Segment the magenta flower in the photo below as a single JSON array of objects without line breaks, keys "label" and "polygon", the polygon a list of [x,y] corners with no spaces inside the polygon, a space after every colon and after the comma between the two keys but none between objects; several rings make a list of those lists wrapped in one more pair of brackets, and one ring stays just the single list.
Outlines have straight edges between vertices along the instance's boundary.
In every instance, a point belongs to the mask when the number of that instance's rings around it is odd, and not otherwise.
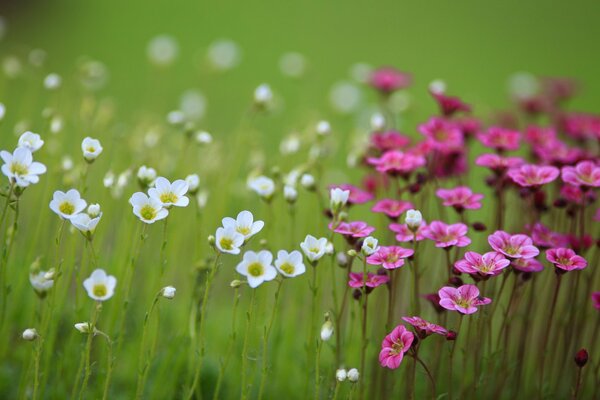
[{"label": "magenta flower", "polygon": [[406,249],[399,246],[381,246],[378,251],[373,254],[367,258],[367,263],[374,265],[382,265],[386,269],[393,269],[398,268],[404,265],[405,261],[404,259],[413,255],[414,251],[411,249]]},{"label": "magenta flower", "polygon": [[412,242],[413,240],[420,241],[424,240],[425,236],[422,235],[427,225],[425,221],[422,221],[420,226],[418,228],[414,233],[410,230],[406,224],[393,223],[389,225],[389,229],[397,235],[395,237],[398,242]]},{"label": "magenta flower", "polygon": [[350,192],[348,200],[348,204],[362,204],[370,201],[375,197],[369,192],[361,189],[353,185],[349,184],[339,184],[337,185],[330,185],[329,187],[330,189],[337,188],[344,190],[348,190]]},{"label": "magenta flower", "polygon": [[334,232],[347,236],[355,238],[360,238],[369,236],[376,228],[369,226],[366,222],[360,221],[355,221],[351,222],[342,222],[333,229],[333,223],[329,223],[329,228],[334,230]]},{"label": "magenta flower", "polygon": [[424,166],[426,162],[425,158],[423,156],[410,153],[406,153],[398,150],[390,150],[385,152],[380,158],[370,157],[366,160],[369,164],[375,166],[377,171],[394,175],[407,175],[420,167]]},{"label": "magenta flower", "polygon": [[370,81],[370,85],[384,94],[389,94],[397,90],[408,87],[411,83],[412,79],[410,74],[398,71],[397,69],[390,67],[384,67],[376,70],[371,74]]},{"label": "magenta flower", "polygon": [[403,325],[399,325],[389,334],[384,339],[381,346],[382,348],[379,355],[379,361],[382,367],[393,369],[398,368],[401,363],[405,353],[409,350],[414,339],[414,334],[406,329]]},{"label": "magenta flower", "polygon": [[592,298],[592,302],[595,309],[600,310],[600,292],[593,292],[591,296]]},{"label": "magenta flower", "polygon": [[566,183],[576,186],[593,187],[600,187],[600,167],[591,161],[583,161],[578,163],[575,167],[571,166],[566,166],[562,168],[562,180]]},{"label": "magenta flower", "polygon": [[599,207],[596,211],[595,216],[594,214],[593,220],[597,222],[600,222],[600,209]]},{"label": "magenta flower", "polygon": [[584,269],[587,265],[587,261],[582,257],[576,254],[572,249],[568,248],[553,248],[546,251],[546,259],[553,264],[555,267],[565,271],[579,270]]},{"label": "magenta flower", "polygon": [[432,334],[436,334],[446,336],[448,332],[444,327],[429,322],[417,316],[411,317],[402,317],[403,320],[413,326],[416,330],[419,336],[422,338],[426,337]]},{"label": "magenta flower", "polygon": [[476,165],[485,167],[497,172],[502,172],[507,169],[519,167],[525,163],[525,160],[519,157],[505,157],[495,154],[484,154],[476,158]]},{"label": "magenta flower", "polygon": [[482,255],[475,252],[469,251],[465,253],[464,258],[456,262],[454,266],[458,271],[469,274],[478,274],[482,276],[494,276],[500,274],[504,268],[506,268],[511,262],[500,253],[496,252],[488,252]]},{"label": "magenta flower", "polygon": [[397,219],[401,214],[410,209],[414,209],[415,208],[411,202],[401,200],[389,199],[382,199],[375,204],[370,210],[374,212],[383,213],[389,217],[393,219]]},{"label": "magenta flower", "polygon": [[409,138],[396,131],[387,131],[385,132],[375,133],[371,135],[371,145],[375,148],[379,150],[384,152],[390,150],[398,150],[406,147],[410,142]]},{"label": "magenta flower", "polygon": [[443,200],[443,205],[454,207],[459,213],[465,209],[477,209],[481,208],[481,204],[480,200],[484,197],[482,194],[474,194],[470,188],[464,186],[460,186],[452,189],[439,189],[436,191],[436,195]]},{"label": "magenta flower", "polygon": [[536,222],[531,230],[531,237],[534,245],[540,247],[544,248],[559,247],[564,247],[568,242],[568,238],[561,234],[551,230],[540,222]]},{"label": "magenta flower", "polygon": [[466,284],[468,285],[463,285],[457,288],[447,286],[442,288],[438,292],[440,299],[440,305],[448,310],[457,311],[463,314],[471,314],[476,312],[478,306],[490,304],[492,300],[484,297],[480,297],[479,289],[474,285]]},{"label": "magenta flower", "polygon": [[379,286],[383,285],[390,281],[388,275],[383,275],[368,273],[366,277],[365,282],[363,282],[364,274],[362,273],[350,273],[348,285],[353,288],[362,288],[364,284],[368,288],[375,288]]},{"label": "magenta flower", "polygon": [[525,140],[533,146],[541,145],[545,142],[551,141],[557,139],[556,131],[552,128],[543,127],[537,126],[528,126],[525,132]]},{"label": "magenta flower", "polygon": [[440,247],[443,248],[453,246],[464,247],[470,244],[471,240],[466,235],[468,231],[468,227],[462,223],[448,225],[440,221],[432,221],[423,231],[423,236],[428,239],[432,240],[436,242],[436,247]]},{"label": "magenta flower", "polygon": [[443,153],[453,152],[462,149],[464,140],[463,133],[459,126],[449,121],[442,118],[433,117],[428,121],[418,127],[419,132],[427,138],[427,142],[431,145],[433,149],[437,150]]},{"label": "magenta flower", "polygon": [[498,151],[513,151],[518,150],[520,143],[520,132],[494,126],[492,126],[484,133],[479,133],[478,138],[483,145],[487,147],[492,148]]},{"label": "magenta flower", "polygon": [[443,92],[439,92],[431,91],[431,95],[433,96],[439,107],[441,112],[444,116],[449,117],[460,111],[469,112],[471,111],[471,107],[467,104],[461,101],[461,99],[457,97],[445,95]]},{"label": "magenta flower", "polygon": [[522,187],[536,187],[554,181],[558,176],[560,172],[557,167],[549,166],[540,166],[532,164],[527,164],[520,167],[510,169],[507,174],[517,184]]},{"label": "magenta flower", "polygon": [[499,252],[512,259],[525,258],[531,258],[536,257],[539,253],[538,248],[534,246],[532,240],[529,236],[522,234],[518,234],[512,235],[504,231],[497,231],[488,236],[488,242],[495,251]]},{"label": "magenta flower", "polygon": [[544,268],[543,264],[534,258],[520,258],[511,260],[511,265],[515,270],[526,273],[541,272]]}]

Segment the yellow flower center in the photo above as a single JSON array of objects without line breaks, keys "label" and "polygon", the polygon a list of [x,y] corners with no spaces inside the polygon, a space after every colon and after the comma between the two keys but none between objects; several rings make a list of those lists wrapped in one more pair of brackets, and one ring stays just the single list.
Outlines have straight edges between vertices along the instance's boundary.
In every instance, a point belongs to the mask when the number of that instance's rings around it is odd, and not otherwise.
[{"label": "yellow flower center", "polygon": [[248,266],[248,273],[253,277],[258,277],[262,276],[264,272],[264,268],[262,264],[258,262],[254,262]]},{"label": "yellow flower center", "polygon": [[12,163],[10,167],[10,171],[15,175],[27,175],[28,171],[27,165],[26,167],[25,165],[18,163]]},{"label": "yellow flower center", "polygon": [[403,350],[404,345],[402,341],[399,339],[392,345],[392,349],[391,353],[394,355],[396,355],[400,354]]},{"label": "yellow flower center", "polygon": [[161,193],[160,198],[161,202],[165,204],[172,203],[176,203],[178,199],[176,195],[173,193],[171,192]]},{"label": "yellow flower center", "polygon": [[239,233],[245,236],[249,234],[251,231],[249,227],[239,227],[239,225],[236,229]]},{"label": "yellow flower center", "polygon": [[152,220],[155,218],[157,214],[156,209],[149,205],[144,205],[140,210],[140,214],[143,219],[148,220]]},{"label": "yellow flower center", "polygon": [[102,297],[106,296],[107,292],[107,287],[103,284],[95,284],[92,289],[92,293],[97,297]]},{"label": "yellow flower center", "polygon": [[225,250],[232,250],[233,248],[233,241],[231,238],[227,237],[222,237],[219,242],[221,248]]},{"label": "yellow flower center", "polygon": [[94,153],[96,151],[95,147],[91,146],[90,146],[86,148],[87,152]]},{"label": "yellow flower center", "polygon": [[295,268],[292,264],[288,263],[285,263],[280,266],[280,269],[287,274],[291,275],[294,273],[295,269]]},{"label": "yellow flower center", "polygon": [[63,214],[67,215],[71,215],[74,213],[75,209],[74,205],[72,203],[65,201],[66,202],[62,202],[59,206],[59,211]]}]

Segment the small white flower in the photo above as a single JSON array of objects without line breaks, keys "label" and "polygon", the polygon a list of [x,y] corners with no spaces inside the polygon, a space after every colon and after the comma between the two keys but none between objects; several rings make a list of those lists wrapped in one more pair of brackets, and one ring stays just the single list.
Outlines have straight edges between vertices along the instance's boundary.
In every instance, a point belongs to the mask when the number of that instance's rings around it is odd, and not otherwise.
[{"label": "small white flower", "polygon": [[82,199],[79,192],[75,189],[71,189],[65,193],[61,191],[55,191],[52,200],[49,205],[50,209],[62,218],[65,219],[71,219],[85,209],[87,205],[86,201]]},{"label": "small white flower", "polygon": [[227,228],[219,227],[216,232],[215,239],[215,244],[218,250],[223,253],[236,254],[240,254],[240,248],[244,243],[245,239],[243,235],[235,230],[235,228],[231,226]]},{"label": "small white flower", "polygon": [[280,144],[279,149],[282,155],[287,155],[297,153],[300,148],[300,143],[301,145],[300,138],[295,134],[291,134],[291,135],[283,139]]},{"label": "small white flower", "polygon": [[101,208],[99,204],[91,204],[88,206],[87,213],[91,218],[95,218],[101,215]]},{"label": "small white flower", "polygon": [[158,177],[155,182],[155,186],[148,191],[149,197],[161,203],[163,206],[168,208],[173,206],[180,207],[186,207],[189,203],[189,199],[185,195],[188,191],[188,183],[183,180],[177,180],[172,183],[164,177]]},{"label": "small white flower", "polygon": [[345,369],[341,368],[341,369],[336,370],[336,379],[340,382],[342,382],[346,380],[347,378],[347,372]]},{"label": "small white flower", "polygon": [[259,220],[254,222],[252,212],[246,210],[239,213],[236,219],[230,217],[226,217],[222,219],[223,228],[227,229],[232,228],[237,232],[243,235],[246,241],[257,233],[261,231],[264,226],[264,222]]},{"label": "small white flower", "polygon": [[183,111],[179,110],[173,110],[167,114],[167,122],[172,125],[176,125],[174,126],[180,125],[184,123],[186,119],[185,113]]},{"label": "small white flower", "polygon": [[65,171],[69,171],[74,167],[74,163],[71,157],[67,156],[64,156],[61,161],[61,168]]},{"label": "small white flower", "polygon": [[12,154],[6,151],[0,151],[0,158],[4,161],[4,165],[1,166],[2,173],[18,186],[23,188],[39,182],[39,175],[46,173],[46,166],[38,162],[34,162],[31,151],[27,148],[19,147]]},{"label": "small white flower", "polygon": [[52,74],[47,75],[44,80],[44,87],[49,90],[53,90],[57,89],[61,86],[62,82],[62,80],[61,76],[55,73],[50,73]]},{"label": "small white flower", "polygon": [[277,270],[271,265],[273,257],[271,253],[265,249],[257,253],[253,251],[248,251],[244,253],[243,259],[236,267],[236,271],[242,275],[246,276],[250,287],[255,288],[264,282],[275,279],[277,275]]},{"label": "small white flower", "polygon": [[207,145],[212,143],[213,139],[212,135],[208,132],[204,131],[201,131],[196,133],[195,138],[196,142],[201,145]]},{"label": "small white flower", "polygon": [[302,54],[294,52],[290,52],[285,54],[280,58],[279,63],[279,67],[282,73],[283,74],[290,77],[295,78],[301,77],[304,73],[306,68],[306,59]]},{"label": "small white flower", "polygon": [[331,127],[329,122],[324,120],[317,122],[316,129],[316,131],[318,135],[323,136],[328,136],[331,132]]},{"label": "small white flower", "polygon": [[160,35],[151,39],[147,46],[147,56],[152,63],[160,67],[164,67],[173,63],[177,57],[179,49],[176,39],[168,35]]},{"label": "small white flower", "polygon": [[332,336],[334,332],[334,327],[333,323],[329,320],[326,320],[324,324],[322,326],[320,334],[321,340],[326,341],[328,341]]},{"label": "small white flower", "polygon": [[227,39],[219,39],[210,45],[207,52],[207,57],[212,66],[218,70],[222,70],[223,71],[228,70],[236,66],[240,60],[240,51],[238,46],[234,41]]},{"label": "small white flower", "polygon": [[295,187],[300,176],[300,171],[297,169],[293,169],[287,174],[283,177],[283,183],[288,186]]},{"label": "small white flower", "polygon": [[378,251],[379,247],[377,239],[371,236],[369,236],[363,240],[361,249],[364,254],[368,256],[373,254]]},{"label": "small white flower", "polygon": [[189,174],[185,179],[188,185],[188,189],[191,195],[195,194],[198,190],[200,183],[200,179],[198,175],[196,174]]},{"label": "small white flower", "polygon": [[328,242],[326,238],[322,238],[318,239],[311,235],[307,235],[304,241],[300,245],[306,257],[313,263],[317,261],[322,258],[325,253]]},{"label": "small white flower", "polygon": [[289,185],[285,185],[284,188],[284,199],[290,203],[294,203],[297,199],[298,193],[297,191],[294,187]]},{"label": "small white flower", "polygon": [[334,242],[328,241],[326,246],[325,249],[325,254],[332,255],[335,251],[333,243]]},{"label": "small white flower", "polygon": [[71,224],[77,229],[83,233],[93,235],[100,220],[102,215],[101,212],[96,218],[92,218],[86,213],[81,213],[74,216],[70,219]]},{"label": "small white flower", "polygon": [[152,186],[152,185],[157,177],[157,173],[155,169],[144,165],[138,169],[137,173],[137,177],[139,181],[142,185],[147,187]]},{"label": "small white flower", "polygon": [[117,283],[116,277],[108,275],[103,269],[95,269],[92,273],[83,283],[83,285],[86,290],[89,297],[97,301],[104,301],[109,299],[113,296],[115,287]]},{"label": "small white flower", "polygon": [[88,322],[80,322],[82,323],[78,323],[74,324],[75,329],[82,333],[89,333],[92,331],[91,324]]},{"label": "small white flower", "polygon": [[53,274],[47,274],[51,271],[39,271],[35,273],[30,273],[29,278],[31,284],[33,288],[38,294],[42,295],[49,291],[54,285]]},{"label": "small white flower", "polygon": [[82,147],[83,156],[86,161],[91,162],[93,161],[102,153],[103,149],[100,142],[96,139],[90,137],[86,137],[82,142],[81,149]]},{"label": "small white flower", "polygon": [[412,231],[416,231],[418,229],[422,222],[422,216],[421,212],[417,210],[412,209],[407,211],[405,219],[405,223],[406,223],[408,228]]},{"label": "small white flower", "polygon": [[376,132],[378,132],[384,130],[385,128],[386,121],[384,116],[380,113],[376,113],[371,116],[370,121],[371,129]]},{"label": "small white flower", "polygon": [[332,188],[330,191],[330,205],[332,210],[335,213],[339,212],[340,209],[345,206],[348,200],[350,194],[350,190],[343,190],[339,188]]},{"label": "small white flower", "polygon": [[443,80],[437,79],[431,82],[430,81],[429,88],[430,92],[437,94],[443,94],[446,90],[446,84]]},{"label": "small white flower", "polygon": [[162,296],[168,299],[172,299],[175,297],[176,289],[175,287],[171,286],[166,286],[161,290]]},{"label": "small white flower", "polygon": [[273,94],[269,85],[267,84],[261,84],[255,89],[254,94],[254,99],[255,103],[259,106],[267,106],[272,100]]},{"label": "small white flower", "polygon": [[168,210],[164,208],[161,202],[148,196],[142,192],[136,192],[131,197],[129,201],[133,208],[133,212],[143,223],[151,224],[159,220],[166,218],[169,214]]},{"label": "small white flower", "polygon": [[53,116],[50,122],[50,132],[55,134],[61,131],[64,125],[64,122],[61,116]]},{"label": "small white flower", "polygon": [[40,149],[43,146],[44,142],[41,138],[39,134],[28,131],[26,131],[19,137],[18,144],[19,147],[25,147],[33,153]]},{"label": "small white flower", "polygon": [[275,188],[275,184],[273,180],[265,176],[262,175],[252,179],[248,182],[248,187],[255,192],[260,196],[265,199],[270,199],[274,192]]},{"label": "small white flower", "polygon": [[304,273],[306,269],[303,263],[302,255],[299,251],[295,250],[289,253],[284,250],[280,250],[277,254],[277,258],[274,264],[279,273],[286,277],[290,278],[295,277]]},{"label": "small white flower", "polygon": [[108,171],[104,177],[103,180],[103,184],[105,188],[110,188],[114,185],[115,181],[115,175],[112,171]]},{"label": "small white flower", "polygon": [[348,370],[347,374],[348,380],[352,382],[356,382],[358,381],[360,376],[359,371],[355,368],[351,368],[353,369]]},{"label": "small white flower", "polygon": [[303,174],[301,177],[300,182],[301,186],[308,190],[314,190],[315,186],[315,179],[313,175],[307,174]]},{"label": "small white flower", "polygon": [[38,338],[39,335],[38,334],[37,330],[34,328],[28,328],[23,331],[22,336],[23,339],[28,341],[32,341]]},{"label": "small white flower", "polygon": [[5,105],[2,103],[0,103],[0,121],[4,118],[6,110]]}]

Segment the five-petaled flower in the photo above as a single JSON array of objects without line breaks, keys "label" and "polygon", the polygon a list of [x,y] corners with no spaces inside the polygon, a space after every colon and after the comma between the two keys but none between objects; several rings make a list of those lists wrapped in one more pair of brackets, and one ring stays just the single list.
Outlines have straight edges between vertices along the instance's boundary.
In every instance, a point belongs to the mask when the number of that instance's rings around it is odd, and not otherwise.
[{"label": "five-petaled flower", "polygon": [[432,221],[423,231],[423,236],[428,239],[432,240],[436,242],[436,247],[446,248],[451,246],[462,247],[469,245],[471,241],[467,236],[468,228],[465,224],[461,223],[452,224],[448,225],[440,221]]},{"label": "five-petaled flower", "polygon": [[495,251],[499,252],[512,259],[525,258],[532,258],[537,256],[539,252],[538,248],[534,246],[532,240],[529,236],[522,234],[518,234],[512,235],[504,231],[497,231],[488,237],[488,242]]},{"label": "five-petaled flower", "polygon": [[503,254],[494,251],[485,253],[484,255],[471,251],[465,253],[464,258],[456,262],[454,266],[458,271],[472,275],[489,276],[499,275],[510,263],[510,260],[506,259]]},{"label": "five-petaled flower", "polygon": [[471,314],[477,312],[477,306],[491,304],[491,299],[480,296],[479,289],[474,285],[467,284],[456,288],[448,286],[441,288],[438,292],[440,299],[439,304],[444,308],[448,310],[457,311],[463,314]]},{"label": "five-petaled flower", "polygon": [[546,259],[550,262],[556,267],[564,271],[568,271],[579,270],[584,269],[587,265],[587,261],[582,257],[576,254],[572,249],[568,248],[552,248],[546,251]]},{"label": "five-petaled flower", "polygon": [[382,367],[393,369],[398,368],[401,363],[405,353],[410,349],[414,339],[414,334],[406,329],[403,325],[399,325],[389,334],[384,339],[381,346],[382,348],[379,355],[379,361]]},{"label": "five-petaled flower", "polygon": [[92,273],[83,283],[83,285],[86,290],[89,297],[97,301],[104,301],[109,299],[113,296],[115,287],[117,283],[116,277],[108,275],[103,269],[95,269]]},{"label": "five-petaled flower", "polygon": [[271,265],[273,257],[271,253],[265,249],[257,253],[253,251],[248,251],[244,253],[243,259],[236,267],[236,271],[247,278],[249,286],[255,288],[264,282],[275,279],[277,275],[277,270]]},{"label": "five-petaled flower", "polygon": [[411,249],[408,249],[397,246],[381,246],[378,251],[368,257],[367,258],[367,263],[373,265],[382,265],[383,268],[388,269],[394,269],[403,266],[405,262],[405,258],[412,256],[415,252]]}]

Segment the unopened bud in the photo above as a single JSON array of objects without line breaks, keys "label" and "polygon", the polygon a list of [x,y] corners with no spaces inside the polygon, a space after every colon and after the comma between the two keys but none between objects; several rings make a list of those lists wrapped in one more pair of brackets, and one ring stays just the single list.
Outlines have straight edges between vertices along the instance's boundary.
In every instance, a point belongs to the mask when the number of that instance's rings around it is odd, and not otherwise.
[{"label": "unopened bud", "polygon": [[351,368],[347,373],[348,380],[351,382],[357,382],[359,379],[360,375],[359,371],[355,368]]},{"label": "unopened bud", "polygon": [[328,341],[332,336],[334,331],[334,327],[333,323],[329,320],[327,319],[323,325],[322,324],[320,335],[322,340],[324,341]]},{"label": "unopened bud", "polygon": [[341,369],[336,370],[336,377],[337,381],[342,382],[346,380],[347,378],[347,372],[345,369],[341,368]]},{"label": "unopened bud", "polygon": [[587,364],[589,356],[587,350],[583,348],[582,347],[576,354],[574,359],[577,366],[580,368],[584,367]]},{"label": "unopened bud", "polygon": [[215,236],[211,235],[209,235],[208,238],[208,244],[212,247],[214,247],[216,243],[216,239]]},{"label": "unopened bud", "polygon": [[237,279],[232,281],[231,280],[230,287],[235,288],[239,288],[242,284],[243,282]]},{"label": "unopened bud", "polygon": [[28,328],[23,331],[22,336],[23,339],[28,341],[32,341],[38,338],[39,336],[37,330],[34,328]]},{"label": "unopened bud", "polygon": [[167,286],[163,288],[161,292],[162,296],[168,299],[172,299],[175,297],[176,289],[175,287],[171,286]]},{"label": "unopened bud", "polygon": [[450,329],[446,335],[446,340],[451,341],[453,341],[457,339],[457,332],[451,330]]}]

